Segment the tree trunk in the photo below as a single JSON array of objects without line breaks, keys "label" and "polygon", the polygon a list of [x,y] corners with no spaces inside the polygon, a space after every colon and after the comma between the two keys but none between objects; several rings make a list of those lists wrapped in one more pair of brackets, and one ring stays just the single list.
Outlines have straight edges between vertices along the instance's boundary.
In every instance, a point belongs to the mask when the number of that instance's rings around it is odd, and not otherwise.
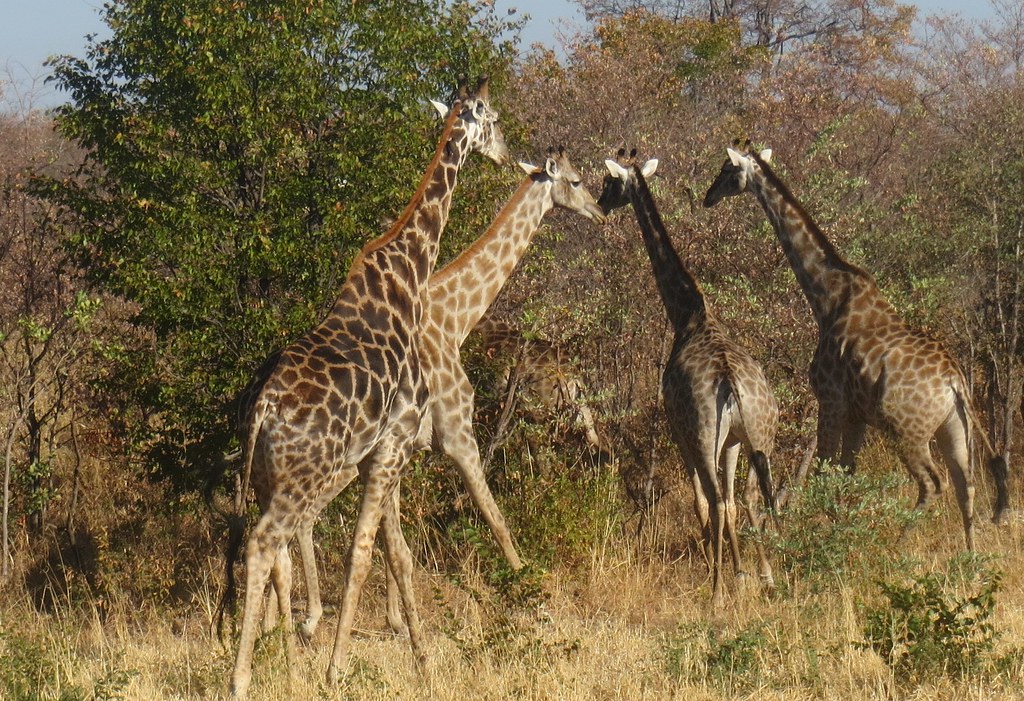
[{"label": "tree trunk", "polygon": [[16,433],[15,427],[11,426],[8,432],[5,447],[2,514],[2,564],[0,568],[0,575],[5,581],[11,572],[10,566],[11,560],[9,526],[9,520],[11,496],[10,484],[11,480],[12,460],[13,447]]}]

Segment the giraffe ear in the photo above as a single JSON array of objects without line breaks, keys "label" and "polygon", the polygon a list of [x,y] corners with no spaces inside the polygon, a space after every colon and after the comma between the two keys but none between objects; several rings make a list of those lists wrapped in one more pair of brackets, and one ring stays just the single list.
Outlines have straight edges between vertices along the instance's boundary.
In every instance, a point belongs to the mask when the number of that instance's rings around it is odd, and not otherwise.
[{"label": "giraffe ear", "polygon": [[760,158],[766,163],[768,163],[771,161],[772,153],[772,149],[768,148],[762,150],[759,154]]},{"label": "giraffe ear", "polygon": [[659,162],[658,159],[649,159],[644,165],[641,170],[642,175],[646,178],[653,174],[656,170]]},{"label": "giraffe ear", "polygon": [[555,159],[551,157],[547,157],[545,164],[545,170],[548,176],[553,179],[557,178],[559,172],[559,168],[557,163]]},{"label": "giraffe ear", "polygon": [[606,159],[605,162],[606,167],[611,175],[616,178],[620,179],[624,181],[628,178],[628,171],[614,159]]},{"label": "giraffe ear", "polygon": [[437,111],[442,118],[447,117],[449,111],[449,107],[443,103],[436,100],[431,99],[430,101],[433,106]]},{"label": "giraffe ear", "polygon": [[741,163],[743,158],[741,154],[733,149],[727,147],[727,152],[732,165],[738,167]]},{"label": "giraffe ear", "polygon": [[537,166],[531,164],[526,162],[519,162],[518,164],[521,169],[528,175],[534,175],[542,172],[542,169]]}]

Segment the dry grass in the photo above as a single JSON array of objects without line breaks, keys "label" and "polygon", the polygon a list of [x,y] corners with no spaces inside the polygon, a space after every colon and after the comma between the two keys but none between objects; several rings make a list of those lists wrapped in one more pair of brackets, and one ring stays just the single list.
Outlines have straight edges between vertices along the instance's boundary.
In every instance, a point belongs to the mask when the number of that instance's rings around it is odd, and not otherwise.
[{"label": "dry grass", "polygon": [[[778,573],[785,586],[774,596],[734,588],[724,610],[710,614],[705,567],[680,547],[669,556],[667,524],[657,524],[644,547],[612,528],[594,545],[589,566],[571,571],[554,571],[543,574],[544,606],[507,609],[478,574],[486,565],[466,570],[460,585],[443,574],[420,571],[418,581],[432,674],[426,683],[417,675],[407,643],[386,632],[378,574],[365,594],[347,676],[336,688],[326,688],[323,679],[333,635],[333,617],[328,615],[311,645],[296,645],[296,657],[289,665],[280,631],[258,643],[251,696],[255,699],[527,699],[568,701],[602,699],[920,699],[978,700],[1024,698],[1024,526],[1019,518],[998,529],[984,522],[977,541],[1004,575],[993,622],[999,637],[994,654],[1004,664],[961,679],[939,674],[919,684],[897,679],[878,655],[862,647],[865,606],[879,603],[878,589],[872,581],[848,581],[817,592]],[[213,587],[197,591],[188,609],[138,611],[120,603],[61,602],[54,613],[41,613],[20,593],[7,591],[0,604],[0,688],[16,699],[225,699],[233,652],[212,634]],[[938,509],[908,535],[900,546],[912,553],[919,571],[940,570],[960,549],[959,521],[949,494]],[[979,495],[981,516],[989,510]]]}]

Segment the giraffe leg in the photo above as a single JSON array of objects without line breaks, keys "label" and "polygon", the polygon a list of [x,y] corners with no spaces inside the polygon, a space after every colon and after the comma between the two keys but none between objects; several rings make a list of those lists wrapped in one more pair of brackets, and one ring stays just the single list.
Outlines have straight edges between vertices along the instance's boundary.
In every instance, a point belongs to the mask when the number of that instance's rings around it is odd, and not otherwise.
[{"label": "giraffe leg", "polygon": [[258,618],[270,572],[281,548],[287,544],[290,535],[288,527],[283,523],[284,516],[276,506],[275,502],[271,502],[267,510],[261,517],[249,538],[246,549],[246,590],[239,644],[231,682],[231,695],[236,698],[245,698],[251,680],[253,651],[257,634]]},{"label": "giraffe leg", "polygon": [[737,520],[737,511],[735,497],[735,477],[741,444],[737,443],[731,446],[726,447],[721,451],[719,461],[719,471],[724,498],[725,510],[725,534],[728,539],[733,566],[736,576],[741,578],[747,576],[742,567]]},{"label": "giraffe leg", "polygon": [[396,488],[401,468],[404,464],[408,451],[401,451],[393,444],[386,446],[380,446],[360,467],[364,483],[364,491],[349,552],[341,605],[332,656],[327,670],[327,681],[332,684],[336,683],[345,664],[351,639],[351,632],[362,588],[370,568],[375,537],[392,492]]},{"label": "giraffe leg", "polygon": [[866,423],[862,421],[848,420],[842,430],[842,451],[840,457],[840,465],[848,475],[853,475],[856,470],[856,458],[863,445],[866,431]]},{"label": "giraffe leg", "polygon": [[[386,617],[390,627],[394,634],[400,637],[410,638],[410,631],[406,622],[403,618],[401,595],[400,593],[402,585],[396,577],[396,571],[392,564],[387,550],[385,550],[386,592]],[[399,515],[396,519],[400,522],[400,510],[399,491],[397,487],[391,499],[393,510]],[[383,544],[386,549],[388,545],[386,538]],[[406,544],[403,537],[402,543]]]},{"label": "giraffe leg", "polygon": [[416,599],[412,581],[413,557],[401,529],[399,502],[399,488],[396,486],[390,499],[390,507],[385,512],[383,518],[383,526],[385,553],[389,572],[394,579],[401,596],[410,641],[418,667],[423,675],[427,674],[427,660],[422,641],[422,629],[418,613]]},{"label": "giraffe leg", "polygon": [[711,507],[711,526],[713,541],[712,546],[714,561],[713,559],[712,596],[712,608],[719,609],[724,603],[724,586],[722,574],[723,564],[724,530],[726,517],[724,500],[716,485],[712,485],[712,491],[714,498]]},{"label": "giraffe leg", "polygon": [[278,623],[279,612],[278,605],[278,598],[276,590],[273,585],[274,577],[271,571],[270,581],[271,585],[266,591],[261,629],[263,634],[270,633]]},{"label": "giraffe leg", "polygon": [[386,618],[392,631],[397,637],[409,638],[409,629],[403,617],[399,584],[392,568],[389,564],[386,568]]},{"label": "giraffe leg", "polygon": [[839,452],[842,430],[842,426],[846,423],[844,419],[844,413],[837,408],[830,405],[819,403],[819,411],[817,427],[817,453],[818,469],[820,470],[821,464],[826,460],[834,462]]},{"label": "giraffe leg", "polygon": [[307,595],[306,616],[299,627],[299,634],[307,641],[312,639],[323,612],[313,539],[314,517],[303,519],[299,526],[297,536]]},{"label": "giraffe leg", "polygon": [[277,605],[280,626],[285,643],[286,657],[290,670],[295,658],[294,655],[293,626],[291,601],[292,563],[287,542],[279,551],[276,559],[271,569],[271,581],[276,592]]},{"label": "giraffe leg", "polygon": [[[279,550],[270,572],[270,586],[267,591],[262,627],[263,633],[270,633],[281,621],[287,607],[290,616],[291,603],[290,598],[291,573],[290,575],[291,561],[288,545],[287,544]],[[289,591],[282,593],[278,583],[286,583]],[[290,572],[286,575],[279,570],[283,567],[288,567]]]},{"label": "giraffe leg", "polygon": [[[669,428],[673,428],[672,435],[693,490],[693,504],[698,525],[701,535],[700,546],[709,568],[709,572],[713,570],[712,533],[710,523],[710,507],[701,476],[695,466],[700,465],[700,457],[692,449],[683,436],[682,431],[678,431],[673,427]],[[671,413],[670,417],[678,414]]]},{"label": "giraffe leg", "polygon": [[[744,504],[751,526],[765,532],[767,525],[767,520],[765,515],[758,506],[758,501],[761,491],[754,462],[761,459],[769,460],[763,452],[750,450],[749,455],[750,465],[744,497]],[[773,572],[763,542],[758,539],[756,547],[759,563],[759,573],[762,584],[769,590],[774,589],[774,581]],[[768,507],[773,506],[769,502]]]},{"label": "giraffe leg", "polygon": [[[307,594],[306,616],[300,625],[298,631],[303,640],[311,640],[322,617],[323,611],[313,538],[313,528],[322,508],[316,508],[304,514],[299,523],[296,535]],[[345,489],[358,474],[356,466],[344,466],[340,472],[336,482],[332,486],[331,492],[335,496]],[[271,595],[268,599],[268,611],[264,619],[265,630],[270,630],[266,627],[269,622],[271,628],[276,621],[275,617],[270,616],[270,606],[276,607],[275,597]],[[333,495],[327,502],[333,499]]]},{"label": "giraffe leg", "polygon": [[919,495],[914,509],[922,510],[928,507],[940,493],[941,481],[937,476],[935,467],[927,440],[916,440],[904,443],[903,452],[907,468],[918,485]]},{"label": "giraffe leg", "polygon": [[974,497],[975,491],[972,466],[968,448],[968,422],[958,406],[938,429],[935,436],[937,444],[945,462],[953,483],[962,517],[965,535],[965,545],[967,550],[974,550]]},{"label": "giraffe leg", "polygon": [[714,446],[709,446],[697,470],[699,476],[701,488],[705,495],[709,506],[711,546],[712,591],[712,607],[716,609],[720,608],[724,602],[724,590],[722,578],[722,552],[724,544],[726,513],[725,500],[718,483],[716,462],[712,453]]},{"label": "giraffe leg", "polygon": [[694,497],[694,509],[701,535],[701,547],[710,571],[713,571],[714,552],[712,544],[713,540],[711,526],[710,506],[699,471],[688,467],[694,463],[687,462],[688,475],[691,481]]},{"label": "giraffe leg", "polygon": [[[479,449],[472,428],[473,399],[472,388],[463,374],[456,400],[457,408],[450,407],[443,417],[434,416],[434,430],[441,448],[453,460],[465,486],[474,502],[484,517],[511,567],[516,570],[521,569],[522,562],[514,546],[510,532],[489,488],[481,465]],[[463,379],[466,384],[465,388],[461,387]]]}]

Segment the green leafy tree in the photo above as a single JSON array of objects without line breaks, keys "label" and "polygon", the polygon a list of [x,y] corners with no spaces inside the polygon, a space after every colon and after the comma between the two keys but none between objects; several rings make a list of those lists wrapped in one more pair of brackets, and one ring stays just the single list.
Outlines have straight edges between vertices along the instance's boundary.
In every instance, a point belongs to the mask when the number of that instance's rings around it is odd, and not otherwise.
[{"label": "green leafy tree", "polygon": [[[134,321],[146,340],[116,349],[121,368],[104,389],[118,395],[116,420],[155,478],[172,478],[180,488],[197,487],[213,457],[227,449],[234,433],[228,403],[262,359],[313,323],[332,299],[353,254],[407,202],[436,143],[438,122],[426,99],[447,99],[461,74],[489,73],[499,89],[510,64],[519,28],[484,2],[293,0],[112,0],[103,11],[113,37],[90,43],[85,59],[64,56],[54,62],[54,80],[72,99],[56,112],[60,132],[87,148],[81,178],[49,182],[47,196],[74,211],[83,222],[68,238],[93,284],[135,305]],[[470,202],[453,219],[456,229],[479,230],[488,211],[471,196],[489,197],[496,178],[493,168],[480,188],[463,190]]]}]

